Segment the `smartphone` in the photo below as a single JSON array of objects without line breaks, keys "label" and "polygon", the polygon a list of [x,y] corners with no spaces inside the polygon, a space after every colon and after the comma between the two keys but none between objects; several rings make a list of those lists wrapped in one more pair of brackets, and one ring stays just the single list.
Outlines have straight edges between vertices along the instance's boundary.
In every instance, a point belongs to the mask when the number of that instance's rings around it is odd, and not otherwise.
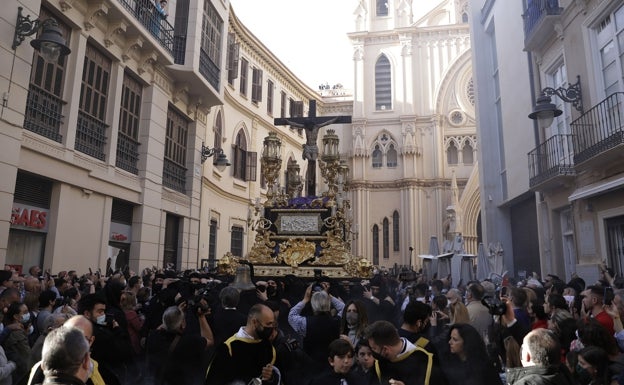
[{"label": "smartphone", "polygon": [[605,305],[609,306],[612,304],[614,297],[613,288],[611,287],[605,287],[604,292],[604,297],[603,301]]},{"label": "smartphone", "polygon": [[506,286],[502,286],[500,292],[500,296],[501,298],[509,296],[508,295],[508,287]]},{"label": "smartphone", "polygon": [[108,314],[107,312],[105,320],[107,326],[111,327],[113,326],[114,316],[113,314]]}]

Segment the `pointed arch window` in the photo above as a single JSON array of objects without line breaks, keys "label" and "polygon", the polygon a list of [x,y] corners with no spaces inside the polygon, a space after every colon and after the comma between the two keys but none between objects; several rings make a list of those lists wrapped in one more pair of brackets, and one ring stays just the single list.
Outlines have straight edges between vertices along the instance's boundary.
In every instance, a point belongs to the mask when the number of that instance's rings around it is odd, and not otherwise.
[{"label": "pointed arch window", "polygon": [[246,181],[256,181],[257,153],[253,152],[247,151],[247,147],[246,138],[243,130],[240,130],[236,138],[234,149],[234,160],[233,167],[234,177]]},{"label": "pointed arch window", "polygon": [[388,218],[384,218],[382,226],[383,226],[383,258],[385,259],[389,259],[389,222]]},{"label": "pointed arch window", "polygon": [[383,154],[381,150],[379,145],[375,145],[375,147],[372,154],[372,167],[375,168],[381,168],[383,164]]},{"label": "pointed arch window", "polygon": [[473,156],[473,148],[469,140],[466,140],[462,149],[462,152],[463,164],[470,165],[468,164],[473,164],[474,161]]},{"label": "pointed arch window", "polygon": [[393,224],[392,222],[393,228],[393,251],[399,251],[400,249],[400,230],[399,215],[398,211],[395,210],[393,214]]},{"label": "pointed arch window", "polygon": [[447,163],[450,165],[456,165],[458,162],[458,150],[454,142],[450,142],[450,143],[447,150]]},{"label": "pointed arch window", "polygon": [[223,124],[222,123],[222,116],[221,111],[219,111],[215,120],[214,131],[214,147],[215,149],[219,149],[221,148],[222,140],[222,134],[223,136],[222,128]]},{"label": "pointed arch window", "polygon": [[386,161],[387,167],[395,167],[397,166],[397,162],[398,156],[394,144],[390,144],[387,151],[386,156]]},{"label": "pointed arch window", "polygon": [[379,227],[376,223],[373,227],[372,231],[373,255],[373,265],[379,265]]},{"label": "pointed arch window", "polygon": [[392,101],[391,97],[392,93],[391,82],[391,63],[385,55],[381,55],[375,65],[375,92],[376,110],[388,110],[392,108]]}]

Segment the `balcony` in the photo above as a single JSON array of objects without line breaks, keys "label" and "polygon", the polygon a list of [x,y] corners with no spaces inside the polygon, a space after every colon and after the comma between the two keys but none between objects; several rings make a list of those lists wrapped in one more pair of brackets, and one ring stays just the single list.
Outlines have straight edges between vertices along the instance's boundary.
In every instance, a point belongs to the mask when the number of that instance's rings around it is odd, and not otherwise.
[{"label": "balcony", "polygon": [[119,3],[134,16],[134,18],[146,28],[160,44],[164,48],[171,54],[173,54],[173,40],[174,28],[167,20],[162,17],[156,8],[155,3],[150,0],[118,0]]},{"label": "balcony", "polygon": [[572,138],[571,134],[555,135],[548,139],[533,150],[528,154],[529,166],[529,178],[530,188],[535,191],[544,191],[564,184],[576,174],[574,167],[573,157]]},{"label": "balcony", "polygon": [[534,51],[550,37],[555,31],[554,26],[559,20],[562,9],[559,5],[557,0],[529,0],[523,16],[524,22],[525,51]]},{"label": "balcony", "polygon": [[162,182],[163,186],[167,187],[182,193],[186,193],[186,173],[187,169],[183,166],[179,165],[168,159],[163,159],[163,180]]},{"label": "balcony", "polygon": [[620,92],[611,95],[605,99],[571,123],[575,153],[574,160],[577,171],[591,167],[599,167],[609,165],[616,159],[621,158],[621,152],[624,148],[624,93]]},{"label": "balcony", "polygon": [[62,142],[62,136],[60,133],[60,127],[63,119],[62,108],[65,102],[53,94],[35,85],[30,84],[28,94],[25,115],[24,128],[35,133],[60,143]]}]

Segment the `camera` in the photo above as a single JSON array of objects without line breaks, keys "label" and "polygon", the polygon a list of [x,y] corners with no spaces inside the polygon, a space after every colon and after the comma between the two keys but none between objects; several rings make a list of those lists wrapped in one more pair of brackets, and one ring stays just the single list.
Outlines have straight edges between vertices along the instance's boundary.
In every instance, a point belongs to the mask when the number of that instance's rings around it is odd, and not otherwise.
[{"label": "camera", "polygon": [[490,298],[492,297],[486,296],[481,301],[482,304],[488,308],[490,314],[493,315],[497,315],[499,316],[505,314],[507,310],[507,306],[505,302],[495,299]]}]

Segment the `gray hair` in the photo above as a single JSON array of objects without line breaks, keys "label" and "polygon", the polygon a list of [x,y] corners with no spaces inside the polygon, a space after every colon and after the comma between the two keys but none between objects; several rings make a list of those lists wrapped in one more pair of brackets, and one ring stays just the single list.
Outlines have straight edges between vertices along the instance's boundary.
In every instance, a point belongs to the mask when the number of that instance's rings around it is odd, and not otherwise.
[{"label": "gray hair", "polygon": [[311,306],[314,313],[318,313],[329,312],[331,307],[331,303],[329,295],[324,291],[319,291],[321,292],[316,292],[312,295],[311,300]]},{"label": "gray hair", "polygon": [[222,288],[219,294],[219,298],[223,307],[228,307],[232,308],[238,306],[240,298],[240,294],[237,288],[229,286]]},{"label": "gray hair", "polygon": [[76,328],[64,326],[53,330],[46,336],[42,350],[42,367],[45,376],[63,374],[74,376],[78,371],[89,350],[89,345],[82,331]]},{"label": "gray hair", "polygon": [[176,306],[169,306],[164,312],[162,317],[162,321],[164,325],[166,330],[170,332],[176,332],[180,331],[180,329],[185,317],[183,312]]}]

